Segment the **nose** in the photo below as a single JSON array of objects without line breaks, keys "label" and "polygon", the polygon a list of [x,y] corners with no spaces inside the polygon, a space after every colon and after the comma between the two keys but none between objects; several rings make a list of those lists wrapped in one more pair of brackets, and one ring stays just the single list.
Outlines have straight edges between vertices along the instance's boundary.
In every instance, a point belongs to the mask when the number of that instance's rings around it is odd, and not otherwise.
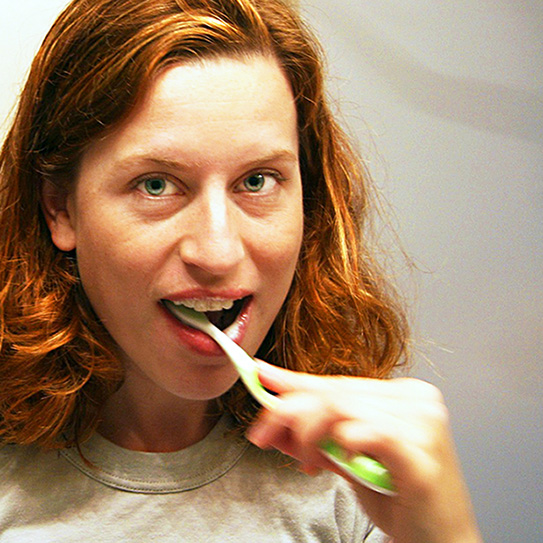
[{"label": "nose", "polygon": [[191,215],[187,218],[190,223],[179,244],[179,251],[182,260],[188,268],[213,277],[224,277],[236,269],[245,257],[245,248],[243,240],[242,219],[241,212],[228,198],[227,194],[212,192],[204,194],[191,203]]}]

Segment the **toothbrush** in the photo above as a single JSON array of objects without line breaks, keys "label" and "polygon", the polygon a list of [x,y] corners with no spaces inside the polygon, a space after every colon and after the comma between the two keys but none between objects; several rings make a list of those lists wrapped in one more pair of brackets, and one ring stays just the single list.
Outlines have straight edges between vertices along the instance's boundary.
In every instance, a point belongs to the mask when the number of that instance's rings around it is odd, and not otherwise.
[{"label": "toothbrush", "polygon": [[[260,382],[258,375],[258,366],[254,359],[224,333],[210,322],[204,314],[182,305],[178,305],[168,300],[164,300],[164,304],[175,317],[182,322],[205,333],[218,343],[235,367],[248,390],[259,403],[266,408],[272,410],[282,400],[266,391]],[[391,496],[396,494],[389,472],[382,464],[370,457],[360,454],[355,456],[351,455],[332,439],[326,439],[319,446],[326,457],[349,476],[365,486],[379,493]]]}]

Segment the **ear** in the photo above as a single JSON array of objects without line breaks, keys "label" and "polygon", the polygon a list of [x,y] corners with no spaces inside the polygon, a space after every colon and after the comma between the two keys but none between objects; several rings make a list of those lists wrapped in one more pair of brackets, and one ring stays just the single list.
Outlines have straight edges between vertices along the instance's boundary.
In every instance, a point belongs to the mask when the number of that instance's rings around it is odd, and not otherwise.
[{"label": "ear", "polygon": [[55,246],[62,251],[68,252],[76,249],[76,241],[75,230],[72,223],[72,217],[69,209],[70,207],[69,196],[50,180],[44,180],[42,184],[41,193],[41,203],[46,222],[50,231],[52,240]]}]

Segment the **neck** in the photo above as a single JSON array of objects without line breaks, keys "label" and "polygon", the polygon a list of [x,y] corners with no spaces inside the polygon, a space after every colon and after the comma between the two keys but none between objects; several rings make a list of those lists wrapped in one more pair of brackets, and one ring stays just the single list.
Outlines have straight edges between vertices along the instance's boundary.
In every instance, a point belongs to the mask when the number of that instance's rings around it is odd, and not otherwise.
[{"label": "neck", "polygon": [[124,386],[107,401],[102,412],[102,420],[98,428],[100,434],[117,445],[127,449],[146,452],[173,452],[191,446],[204,438],[215,425],[219,416],[213,402],[181,399],[177,397],[156,397],[151,394],[135,397]]}]

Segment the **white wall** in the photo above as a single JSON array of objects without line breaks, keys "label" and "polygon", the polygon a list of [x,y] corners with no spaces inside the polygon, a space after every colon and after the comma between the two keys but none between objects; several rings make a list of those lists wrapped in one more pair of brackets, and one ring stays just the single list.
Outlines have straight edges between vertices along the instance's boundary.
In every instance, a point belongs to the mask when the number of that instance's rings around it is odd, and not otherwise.
[{"label": "white wall", "polygon": [[[543,399],[543,280],[543,4],[538,0],[458,0],[451,2],[392,0],[301,0],[302,11],[317,29],[327,49],[332,77],[331,92],[340,100],[345,119],[359,139],[381,189],[392,205],[403,245],[425,273],[417,273],[418,289],[414,318],[421,351],[433,361],[433,370],[422,359],[414,372],[442,387],[450,406],[456,440],[484,534],[488,542],[529,543],[543,542]],[[0,119],[8,114],[34,51],[65,0],[1,0],[0,35]]]},{"label": "white wall", "polygon": [[14,103],[34,55],[47,31],[68,0],[0,0],[0,135],[2,135],[8,124],[6,119],[13,109]]},{"label": "white wall", "polygon": [[[451,2],[392,0],[301,0],[302,9],[324,42],[333,79],[331,93],[339,99],[347,123],[357,135],[377,181],[393,208],[401,240],[422,271],[416,274],[415,324],[421,352],[414,373],[435,383],[444,391],[451,411],[456,441],[486,542],[534,543],[543,541],[543,202],[543,4],[538,0],[458,0]],[[430,357],[434,370],[423,360]]]}]

